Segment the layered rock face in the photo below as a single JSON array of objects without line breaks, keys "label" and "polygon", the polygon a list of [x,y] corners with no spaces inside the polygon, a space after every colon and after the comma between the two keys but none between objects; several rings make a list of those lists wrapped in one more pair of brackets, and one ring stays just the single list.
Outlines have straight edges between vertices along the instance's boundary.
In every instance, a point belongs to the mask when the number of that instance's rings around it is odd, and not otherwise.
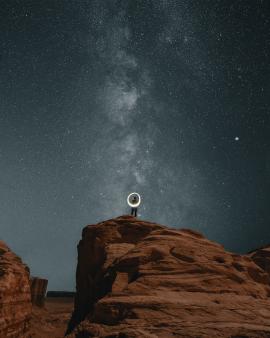
[{"label": "layered rock face", "polygon": [[27,266],[22,263],[21,259],[17,256],[0,240],[0,338],[20,338],[29,337],[28,331],[32,308],[31,301],[29,270]]},{"label": "layered rock face", "polygon": [[40,306],[40,307],[44,306],[45,297],[47,288],[48,280],[46,279],[41,278],[37,277],[31,277],[31,296],[32,304],[35,305]]},{"label": "layered rock face", "polygon": [[270,246],[265,246],[267,247],[263,247],[251,252],[248,256],[260,267],[270,275]]},{"label": "layered rock face", "polygon": [[83,229],[82,238],[78,246],[78,262],[76,278],[77,290],[74,312],[68,330],[74,329],[70,337],[127,337],[163,337],[208,338],[212,337],[249,338],[256,338],[270,337],[270,276],[249,257],[226,252],[222,246],[206,239],[200,234],[189,229],[176,230],[154,223],[148,222],[126,215],[93,225],[89,225]]}]

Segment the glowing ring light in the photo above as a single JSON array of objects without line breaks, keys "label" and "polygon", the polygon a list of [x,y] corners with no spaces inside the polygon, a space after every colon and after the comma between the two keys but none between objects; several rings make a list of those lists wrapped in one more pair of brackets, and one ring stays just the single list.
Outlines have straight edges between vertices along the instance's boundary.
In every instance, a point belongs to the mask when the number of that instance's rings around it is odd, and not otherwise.
[{"label": "glowing ring light", "polygon": [[[139,206],[141,202],[141,198],[139,194],[135,192],[133,192],[129,194],[127,198],[127,202],[129,206],[135,208]],[[129,200],[129,199],[132,195],[136,195],[138,198],[138,202],[136,204],[132,204]]]}]

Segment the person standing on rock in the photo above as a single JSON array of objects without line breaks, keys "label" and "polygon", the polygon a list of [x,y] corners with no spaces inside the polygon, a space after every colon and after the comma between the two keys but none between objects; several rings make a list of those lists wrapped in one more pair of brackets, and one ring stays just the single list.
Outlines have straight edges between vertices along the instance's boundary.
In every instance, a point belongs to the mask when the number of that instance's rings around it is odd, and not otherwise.
[{"label": "person standing on rock", "polygon": [[[131,215],[133,215],[133,212],[135,217],[137,216],[137,207],[131,207]],[[133,196],[131,203],[135,205],[137,202],[137,196]]]},{"label": "person standing on rock", "polygon": [[135,192],[128,194],[127,201],[128,204],[131,208],[131,215],[137,217],[137,209],[141,202],[141,198],[139,194]]}]

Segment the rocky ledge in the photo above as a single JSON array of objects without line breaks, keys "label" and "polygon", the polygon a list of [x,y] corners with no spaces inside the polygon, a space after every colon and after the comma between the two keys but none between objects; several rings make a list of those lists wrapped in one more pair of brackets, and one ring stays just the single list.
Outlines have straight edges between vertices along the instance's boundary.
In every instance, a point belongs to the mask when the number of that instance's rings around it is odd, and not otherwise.
[{"label": "rocky ledge", "polygon": [[248,256],[259,266],[270,275],[270,246],[266,246],[259,248],[256,250],[250,252]]},{"label": "rocky ledge", "polygon": [[112,338],[153,337],[180,337],[191,338],[228,337],[263,338],[270,337],[270,275],[249,255],[240,255],[225,251],[221,245],[207,239],[197,232],[187,229],[176,230],[154,223],[141,220],[128,215],[95,224],[86,226],[83,230],[81,239],[78,245],[78,262],[76,276],[76,285],[77,291],[74,310],[68,329],[69,337],[108,337]]},{"label": "rocky ledge", "polygon": [[17,256],[6,246],[4,242],[0,241],[0,338],[19,338],[29,337],[29,325],[32,307],[31,302],[29,271],[28,267],[22,263],[21,259]]}]

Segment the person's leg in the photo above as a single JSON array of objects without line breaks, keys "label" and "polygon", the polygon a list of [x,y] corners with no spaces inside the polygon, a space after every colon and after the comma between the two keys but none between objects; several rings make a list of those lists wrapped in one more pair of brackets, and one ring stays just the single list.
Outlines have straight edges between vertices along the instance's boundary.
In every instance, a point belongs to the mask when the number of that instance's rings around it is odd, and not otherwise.
[{"label": "person's leg", "polygon": [[137,208],[135,208],[135,217],[137,217]]},{"label": "person's leg", "polygon": [[131,208],[131,215],[133,215],[134,208]]}]

